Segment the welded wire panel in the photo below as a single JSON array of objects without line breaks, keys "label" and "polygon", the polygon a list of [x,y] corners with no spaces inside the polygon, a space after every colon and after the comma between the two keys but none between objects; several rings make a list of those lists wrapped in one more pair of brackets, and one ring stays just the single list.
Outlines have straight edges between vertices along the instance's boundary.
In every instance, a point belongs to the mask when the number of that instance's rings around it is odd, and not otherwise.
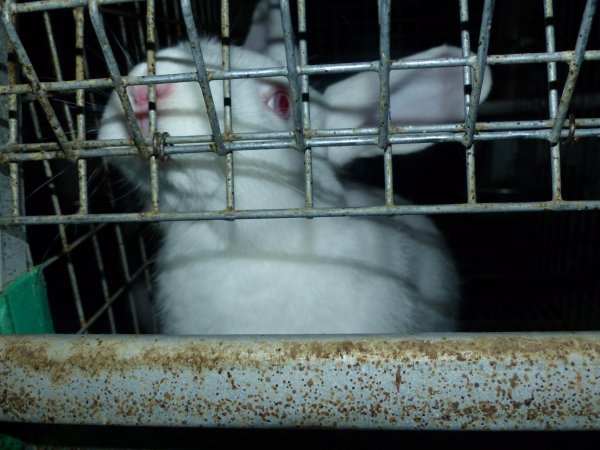
[{"label": "welded wire panel", "polygon": [[[548,34],[545,52],[525,54],[488,54],[489,39],[493,32],[494,1],[483,2],[478,45],[473,49],[466,28],[461,30],[463,58],[435,58],[428,60],[391,60],[388,48],[390,34],[388,18],[397,12],[394,5],[389,15],[390,2],[379,2],[380,28],[379,61],[336,64],[310,64],[306,57],[302,62],[297,56],[290,14],[284,1],[281,16],[287,60],[285,67],[233,70],[206,70],[198,40],[197,15],[190,2],[181,2],[187,37],[193,44],[196,73],[127,77],[118,66],[114,50],[105,29],[103,9],[130,2],[98,1],[89,2],[71,1],[32,2],[24,5],[6,1],[3,10],[3,23],[15,48],[17,58],[26,72],[25,83],[0,86],[0,94],[34,95],[57,138],[43,143],[8,143],[2,156],[7,162],[80,157],[79,187],[80,209],[77,215],[53,214],[44,217],[24,214],[0,217],[0,224],[83,223],[107,221],[138,221],[268,217],[315,217],[345,215],[380,215],[438,213],[457,211],[479,212],[598,209],[598,200],[563,200],[561,196],[559,139],[572,139],[576,129],[577,138],[598,136],[600,119],[583,117],[568,121],[566,113],[582,62],[600,60],[600,50],[586,47],[596,7],[596,1],[588,1],[582,15],[578,41],[573,51],[557,52]],[[179,213],[160,211],[158,188],[161,162],[151,160],[151,213],[131,214],[89,214],[84,163],[87,158],[139,154],[141,158],[160,157],[197,152],[215,152],[227,158],[227,199],[224,211],[188,211]],[[48,21],[48,12],[81,6],[91,20],[94,37],[100,44],[110,78],[62,80],[60,73],[56,81],[40,80],[12,21],[35,11],[43,11]],[[553,182],[551,199],[542,202],[484,203],[477,198],[474,142],[516,138],[536,139],[553,143],[551,169]],[[478,122],[477,117],[485,67],[503,64],[569,63],[571,71],[564,87],[560,109],[539,120],[507,122]],[[467,193],[464,203],[449,205],[432,205],[427,208],[409,204],[395,205],[393,199],[393,175],[390,145],[420,142],[457,142],[466,145],[466,173]],[[368,208],[315,208],[312,202],[311,150],[319,147],[373,145],[385,149],[384,168],[386,190],[381,205]],[[386,80],[391,71],[416,68],[448,67],[464,66],[465,106],[465,124],[412,125],[400,126],[388,122],[386,99],[389,94]],[[233,153],[246,150],[287,151],[290,147],[306,152],[306,209],[293,208],[271,211],[236,210],[233,198]],[[211,80],[227,80],[241,77],[286,76],[291,89],[294,123],[289,133],[238,133],[233,140],[230,132],[223,133],[218,121],[208,83],[209,72]],[[362,71],[380,72],[380,124],[379,128],[312,130],[307,119],[308,109],[302,110],[302,77],[324,74],[356,73]],[[130,85],[195,81],[203,87],[212,130],[211,136],[165,136],[159,141],[151,135],[142,136],[124,88]],[[80,126],[77,140],[69,138],[49,98],[54,93],[77,90],[80,105],[83,92],[99,88],[113,88],[117,91],[132,133],[132,140],[97,141],[82,139]],[[149,44],[145,55],[152,69],[156,36],[154,16],[157,12],[152,1],[145,8],[146,20],[137,23],[144,44]],[[466,2],[460,3],[460,19],[464,24],[471,20]],[[57,67],[58,53],[50,38],[53,59]],[[150,130],[155,119],[155,110],[149,108]],[[552,3],[546,3],[546,16],[551,15]],[[304,8],[300,8],[300,22],[306,20]],[[151,86],[149,95],[151,104],[155,94]],[[135,3],[135,10],[141,13],[140,4]]]}]

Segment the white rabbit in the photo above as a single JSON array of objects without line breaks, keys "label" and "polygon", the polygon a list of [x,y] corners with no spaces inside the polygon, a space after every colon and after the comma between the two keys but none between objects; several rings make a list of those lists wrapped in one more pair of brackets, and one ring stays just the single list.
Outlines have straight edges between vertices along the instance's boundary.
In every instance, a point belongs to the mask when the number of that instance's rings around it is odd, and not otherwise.
[{"label": "white rabbit", "polygon": [[[397,333],[455,330],[459,293],[458,278],[442,237],[428,218],[420,216],[397,217],[354,217],[302,219],[266,219],[223,221],[160,222],[164,237],[155,265],[156,294],[162,331],[169,334],[218,334]],[[253,150],[233,153],[236,209],[304,208],[304,154],[293,150]],[[160,210],[169,212],[225,209],[225,158],[209,153],[173,155],[159,166]],[[462,68],[421,71],[425,78],[414,76],[417,72],[394,72],[392,82],[393,99],[392,114],[404,112],[404,99],[414,100],[403,118],[421,120],[459,120],[462,116]],[[236,132],[292,130],[290,102],[286,79],[253,78],[232,81],[233,126]],[[323,95],[311,92],[311,118],[313,128],[358,126],[370,123],[375,116],[378,94],[377,78],[359,74],[331,86]],[[340,183],[333,169],[357,154],[376,153],[377,149],[336,150],[315,147],[313,162],[315,204],[320,207],[366,206],[383,204],[383,193],[366,187]],[[196,82],[157,85],[157,130],[175,135],[211,134],[201,93]],[[98,139],[128,138],[131,134],[117,96],[113,92],[103,116]],[[196,71],[187,43],[157,52],[156,74]],[[148,162],[133,156],[112,158],[110,162],[148,198],[149,188]],[[279,67],[284,63],[244,48],[232,48],[231,62],[235,69]],[[130,99],[142,131],[147,131],[147,89],[143,85],[129,88]],[[220,43],[202,38],[201,47],[208,67],[220,67]],[[222,81],[210,83],[219,117],[223,115]],[[441,46],[419,56],[439,56],[456,50]],[[145,63],[132,70],[132,75],[145,75]],[[418,95],[426,90],[425,100]]]}]

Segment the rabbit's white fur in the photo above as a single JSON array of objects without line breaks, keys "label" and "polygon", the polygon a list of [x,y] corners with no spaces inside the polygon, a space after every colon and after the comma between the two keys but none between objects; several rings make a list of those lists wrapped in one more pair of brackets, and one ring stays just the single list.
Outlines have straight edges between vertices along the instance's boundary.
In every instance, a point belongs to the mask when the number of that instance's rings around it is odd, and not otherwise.
[{"label": "rabbit's white fur", "polygon": [[[163,331],[170,334],[387,333],[455,330],[459,287],[454,266],[442,238],[430,220],[421,216],[361,217],[178,222],[161,222],[165,239],[156,259],[156,288]],[[234,153],[235,196],[237,209],[304,208],[304,154],[292,150],[259,150]],[[210,153],[174,155],[160,165],[160,203],[162,211],[224,210],[225,206],[225,158]],[[371,86],[370,78],[360,73],[331,87],[322,95],[311,92],[311,123],[313,128],[357,126],[371,122],[378,97],[378,85]],[[383,193],[367,187],[341,183],[333,170],[356,155],[377,154],[377,148],[326,149],[314,148],[313,166],[315,205],[320,207],[367,206],[383,204]],[[251,79],[232,80],[232,107],[235,132],[292,130],[292,122],[273,111],[268,102],[275,90],[285,89],[286,79]],[[173,84],[172,92],[157,101],[157,129],[175,135],[211,134],[200,89],[196,83]],[[414,102],[407,108],[418,116],[423,110],[435,115],[433,108],[441,108],[438,120],[450,117],[444,108],[462,116],[462,67],[429,73],[432,101],[422,105],[417,94],[407,93]],[[131,135],[117,96],[113,93],[104,113],[98,139],[127,138]],[[184,44],[158,52],[157,74],[195,72],[189,48]],[[148,198],[149,170],[147,162],[137,157],[114,157],[110,162]],[[244,48],[233,48],[231,60],[234,69],[280,67],[282,62]],[[392,79],[393,95],[398,103],[402,90],[419,89],[420,79],[407,71]],[[220,43],[203,38],[201,44],[206,63],[212,68],[220,67]],[[219,117],[223,115],[222,81],[210,83]],[[458,50],[440,46],[423,57],[433,57]],[[132,70],[132,75],[144,75],[147,67],[143,63]],[[402,112],[405,106],[398,104],[391,109]],[[444,101],[443,91],[452,98]],[[426,114],[416,118],[426,120]]]}]

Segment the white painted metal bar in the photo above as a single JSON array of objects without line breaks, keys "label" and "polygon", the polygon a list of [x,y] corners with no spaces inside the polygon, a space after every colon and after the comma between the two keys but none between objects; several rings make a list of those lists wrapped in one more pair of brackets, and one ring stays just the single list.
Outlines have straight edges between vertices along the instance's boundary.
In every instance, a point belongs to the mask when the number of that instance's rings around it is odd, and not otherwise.
[{"label": "white painted metal bar", "polygon": [[234,427],[311,427],[450,430],[531,430],[600,428],[600,336],[594,333],[419,336],[269,337],[217,337],[91,336],[0,336],[0,420],[60,424]]}]

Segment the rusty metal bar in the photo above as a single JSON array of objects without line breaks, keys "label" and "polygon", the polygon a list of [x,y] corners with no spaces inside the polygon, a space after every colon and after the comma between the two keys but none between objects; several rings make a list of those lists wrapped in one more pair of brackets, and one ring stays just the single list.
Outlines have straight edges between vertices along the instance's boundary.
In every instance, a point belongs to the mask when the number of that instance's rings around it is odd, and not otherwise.
[{"label": "rusty metal bar", "polygon": [[378,114],[379,118],[378,141],[379,148],[385,151],[389,145],[388,135],[389,133],[390,111],[390,68],[391,64],[390,57],[390,25],[391,5],[389,0],[378,0],[379,33],[380,37],[379,42],[379,71],[378,69],[380,90],[379,97],[379,107]]},{"label": "rusty metal bar", "polygon": [[[84,57],[85,53],[84,26],[85,22],[84,15],[84,8],[80,7],[73,10],[73,18],[75,25],[75,74],[78,81],[86,79],[86,62]],[[76,138],[79,143],[86,140],[86,126],[84,109],[85,109],[85,89],[78,89],[76,92],[76,105],[77,109],[76,116],[77,127]]]},{"label": "rusty metal bar", "polygon": [[481,23],[477,53],[476,64],[474,65],[473,82],[469,108],[465,120],[465,126],[466,128],[464,144],[467,149],[473,145],[477,113],[479,105],[483,82],[488,56],[488,50],[495,0],[485,0]]},{"label": "rusty metal bar", "polygon": [[[154,76],[156,71],[156,60],[155,56],[156,40],[155,13],[155,5],[154,0],[149,0],[146,4],[146,35],[145,46],[147,69],[148,76]],[[156,154],[152,154],[149,159],[150,185],[150,210],[153,212],[159,212],[160,208],[159,201],[159,191],[160,187],[159,178],[159,167]],[[149,127],[148,136],[154,136],[157,131],[156,126],[157,113],[156,111],[157,101],[155,83],[148,85],[148,111]],[[140,41],[144,41],[144,35],[143,28],[140,21],[138,21],[138,33]],[[139,4],[134,5],[139,14]]]},{"label": "rusty metal bar", "polygon": [[[55,41],[53,28],[49,13],[46,10],[43,14],[44,25],[47,38],[48,36],[48,43],[53,70],[57,81],[64,81],[64,80],[58,54],[58,50]],[[69,105],[65,102],[63,105],[63,114],[67,123],[67,128],[69,136],[75,137],[75,127],[71,112],[69,109]]]},{"label": "rusty metal bar", "polygon": [[134,114],[133,109],[126,90],[126,86],[123,82],[123,78],[120,73],[116,59],[109,43],[102,17],[99,10],[98,0],[89,0],[89,13],[92,24],[95,31],[103,53],[106,64],[113,82],[113,86],[119,98],[137,149],[139,153],[142,157],[149,158],[151,154],[151,150],[146,145],[141,131]]},{"label": "rusty metal bar", "polygon": [[[13,3],[10,7],[13,13],[25,13],[70,8],[86,6],[88,5],[89,0],[40,0],[38,1],[34,1],[23,3]],[[143,0],[98,0],[99,4],[104,5],[122,3],[130,3],[142,1]]]},{"label": "rusty metal bar", "polygon": [[[524,121],[518,122],[479,123],[478,130],[474,141],[484,141],[509,139],[533,139],[547,141],[550,131],[547,125],[549,121]],[[395,144],[426,142],[461,142],[464,136],[462,124],[447,124],[438,126],[417,126],[395,127],[390,129],[390,143]],[[329,147],[367,145],[377,145],[377,128],[357,128],[355,129],[323,130],[312,130],[305,142],[309,147]],[[294,148],[292,132],[274,132],[270,133],[236,133],[236,141],[223,143],[226,151],[260,150]],[[0,163],[55,159],[61,156],[58,144],[53,142],[29,144],[9,143],[4,146],[5,152],[0,154]],[[80,148],[86,150],[78,155],[82,158],[135,155],[134,142],[128,139],[90,140],[80,143]],[[210,135],[172,136],[166,139],[165,155],[204,152],[216,152]],[[577,138],[597,138],[600,134],[599,119],[577,119]],[[561,138],[567,138],[570,132],[566,128],[561,131]],[[510,128],[511,123],[515,123],[514,128]],[[335,151],[345,151],[343,148]]]},{"label": "rusty metal bar", "polygon": [[[552,189],[552,195],[553,199],[558,200],[562,197],[561,192],[561,170],[560,157],[561,149],[560,142],[550,143],[550,156]],[[555,121],[558,109],[558,93],[556,88],[557,78],[557,66],[556,62],[549,62],[547,65],[547,76],[549,89],[548,93],[549,109],[549,118]],[[546,50],[553,53],[556,49],[554,27],[554,9],[552,0],[544,0],[544,7],[545,30]]]},{"label": "rusty metal bar", "polygon": [[444,214],[501,213],[535,211],[591,211],[600,209],[600,200],[551,200],[538,202],[486,203],[464,204],[448,204],[418,205],[406,204],[390,206],[317,208],[305,209],[284,209],[219,211],[161,212],[122,213],[57,215],[0,217],[0,226],[21,225],[74,224],[101,223],[175,221],[258,219],[263,218],[305,218],[328,217],[361,216],[385,216],[423,214]]},{"label": "rusty metal bar", "polygon": [[[141,259],[139,266],[142,270],[140,274],[139,286],[142,286],[143,292],[147,293],[148,302],[153,308],[153,312],[155,309],[155,305],[153,291],[152,275],[150,269],[150,261],[147,254],[146,245],[143,235],[139,233],[138,238],[138,243]],[[131,289],[129,289],[128,293],[130,305],[131,305],[134,316],[134,332],[138,335],[139,328],[137,310],[133,311],[133,305],[134,299],[131,293]],[[150,315],[150,332],[157,332],[159,328],[157,315],[152,312]]]},{"label": "rusty metal bar", "polygon": [[[300,63],[299,70],[308,65],[308,45],[307,38],[306,3],[304,0],[297,0],[298,14],[298,39]],[[312,163],[313,159],[312,148],[307,145],[304,152],[305,178],[304,186],[305,192],[305,208],[309,209],[314,206],[313,183],[313,176]],[[302,107],[303,128],[305,135],[311,128],[310,108],[309,85],[309,80],[307,75],[304,74],[300,76]],[[275,2],[272,1],[272,7]]]},{"label": "rusty metal bar", "polygon": [[[538,53],[499,55],[488,55],[487,65],[516,64],[545,63],[554,61],[559,62],[569,62],[573,57],[574,51],[564,51],[553,53]],[[303,75],[314,75],[326,73],[333,74],[351,74],[368,71],[374,72],[378,71],[379,62],[358,62],[354,63],[307,65],[298,68],[298,74]],[[424,60],[413,59],[391,61],[391,70],[443,67],[452,67],[470,65],[475,65],[477,61],[477,56],[471,56],[467,58],[448,58]],[[39,82],[40,86],[47,92],[97,88],[109,88],[115,86],[109,78],[100,78],[78,81],[55,81]],[[221,80],[226,79],[287,76],[286,68],[266,68],[264,69],[241,69],[228,72],[216,70],[211,72],[211,80]],[[194,72],[180,74],[158,75],[154,77],[132,77],[122,76],[122,81],[124,85],[198,81]],[[13,86],[0,86],[0,94],[14,93],[16,94],[33,93],[32,87],[28,84],[17,84]],[[584,61],[600,61],[600,50],[589,50],[584,53]]]},{"label": "rusty metal bar", "polygon": [[282,26],[286,58],[287,71],[286,75],[288,80],[292,105],[291,106],[294,129],[295,150],[305,152],[306,146],[303,130],[302,103],[302,90],[299,70],[297,64],[296,50],[293,38],[293,30],[290,11],[289,0],[280,0],[280,5]]},{"label": "rusty metal bar", "polygon": [[103,260],[101,248],[97,232],[93,232],[91,236],[92,244],[94,251],[96,266],[99,274],[101,290],[102,290],[102,295],[106,309],[109,325],[110,333],[115,334],[117,331],[115,320],[115,315],[110,300],[110,291],[106,275],[106,272]]},{"label": "rusty metal bar", "polygon": [[384,176],[385,204],[391,207],[394,203],[392,153],[392,147],[389,139],[390,117],[390,69],[391,65],[390,56],[390,25],[391,5],[389,0],[378,0],[379,31],[380,36],[379,43],[379,84],[380,88],[379,99],[379,112],[378,147],[383,151],[384,161]]},{"label": "rusty metal bar", "polygon": [[561,97],[559,106],[556,115],[553,128],[550,137],[550,143],[554,144],[558,143],[562,127],[567,115],[570,103],[584,58],[586,48],[593,20],[597,6],[597,0],[588,0],[583,15],[573,56],[569,62],[569,71]]},{"label": "rusty metal bar", "polygon": [[[466,175],[467,197],[467,202],[471,204],[475,204],[477,199],[475,169],[475,145],[473,141],[472,145],[466,148]],[[470,33],[467,27],[461,27],[461,45],[463,56],[467,57],[471,55]],[[461,24],[465,24],[469,22],[468,0],[459,0],[459,6],[460,10],[459,15]],[[465,87],[472,86],[472,70],[470,66],[465,66],[463,70],[463,82]],[[465,119],[468,115],[471,101],[471,91],[465,88],[464,98],[465,106]],[[474,128],[477,129],[477,123]]]},{"label": "rusty metal bar", "polygon": [[600,429],[600,333],[566,333],[562,334],[457,334],[442,336],[242,337],[191,337],[113,336],[0,336],[0,420],[59,424],[242,427],[315,427],[404,429],[495,430]]},{"label": "rusty metal bar", "polygon": [[[144,28],[142,20],[137,19],[136,22],[137,26],[136,27],[139,47],[140,51],[147,54],[148,50],[154,51],[151,49],[147,49],[146,44],[146,40],[144,36]],[[140,18],[144,16],[141,11],[139,2],[134,2],[134,11],[135,17]],[[150,6],[147,6],[147,17],[150,15],[152,20],[154,19],[154,5]],[[144,3],[148,4],[148,0],[145,0]]]},{"label": "rusty metal bar", "polygon": [[[147,74],[151,76],[156,74],[156,62],[155,53],[156,39],[155,16],[155,7],[154,0],[149,0],[146,4],[146,54]],[[148,86],[148,114],[149,130],[148,135],[152,136],[156,130],[156,87],[153,83]],[[143,37],[143,28],[141,33]]]},{"label": "rusty metal bar", "polygon": [[219,155],[225,155],[227,151],[224,146],[224,142],[215,108],[214,100],[210,89],[208,72],[204,60],[200,44],[200,40],[191,6],[190,0],[181,0],[181,7],[189,41],[190,41],[191,49],[196,68],[195,81],[198,82],[202,92],[216,150]]},{"label": "rusty metal bar", "polygon": [[[225,72],[231,70],[230,40],[229,5],[229,0],[221,0],[221,42],[222,68]],[[226,206],[228,210],[235,210],[234,160],[233,153],[230,152],[225,154],[225,172],[226,180],[225,184],[226,196]],[[231,80],[223,80],[224,120],[225,133],[229,135],[233,134],[232,100]]]}]

